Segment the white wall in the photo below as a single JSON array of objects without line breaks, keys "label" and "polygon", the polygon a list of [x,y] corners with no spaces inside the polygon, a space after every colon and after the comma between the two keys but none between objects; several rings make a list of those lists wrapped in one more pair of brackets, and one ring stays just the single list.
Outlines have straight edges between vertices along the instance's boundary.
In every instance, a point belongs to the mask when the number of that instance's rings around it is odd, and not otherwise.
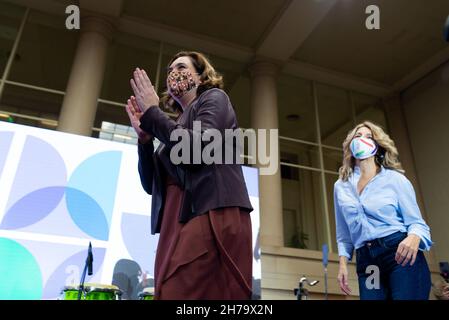
[{"label": "white wall", "polygon": [[448,62],[405,91],[402,96],[403,109],[409,133],[417,173],[427,215],[427,221],[431,228],[432,239],[435,243],[434,251],[437,261],[449,261],[449,64]]}]

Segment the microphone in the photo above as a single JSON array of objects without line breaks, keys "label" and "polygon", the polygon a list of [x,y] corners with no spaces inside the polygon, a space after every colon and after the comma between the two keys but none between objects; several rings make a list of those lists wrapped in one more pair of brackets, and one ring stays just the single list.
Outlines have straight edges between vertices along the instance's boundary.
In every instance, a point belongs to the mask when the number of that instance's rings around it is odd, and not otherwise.
[{"label": "microphone", "polygon": [[84,268],[82,273],[80,285],[78,289],[78,296],[77,300],[81,300],[81,297],[84,290],[84,285],[86,274],[86,270],[88,271],[88,275],[91,276],[93,272],[92,270],[93,260],[92,247],[91,242],[89,242],[88,253],[85,263]]},{"label": "microphone", "polygon": [[89,243],[88,255],[87,260],[88,270],[88,274],[90,277],[93,273],[93,261],[92,246],[90,241]]},{"label": "microphone", "polygon": [[328,263],[328,248],[327,244],[324,244],[322,247],[322,254],[323,252],[322,262],[324,267],[327,267]]}]

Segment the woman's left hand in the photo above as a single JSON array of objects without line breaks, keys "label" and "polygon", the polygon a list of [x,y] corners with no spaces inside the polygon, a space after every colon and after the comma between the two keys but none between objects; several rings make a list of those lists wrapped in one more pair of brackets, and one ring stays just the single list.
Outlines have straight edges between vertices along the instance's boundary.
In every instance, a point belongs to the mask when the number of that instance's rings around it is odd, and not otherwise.
[{"label": "woman's left hand", "polygon": [[146,72],[142,69],[136,68],[133,74],[133,79],[130,80],[130,83],[135,96],[137,104],[142,113],[143,113],[151,107],[159,105],[159,98]]},{"label": "woman's left hand", "polygon": [[396,254],[395,259],[397,263],[403,265],[401,266],[406,266],[411,259],[410,265],[412,266],[415,262],[419,247],[420,241],[421,240],[419,236],[414,234],[409,234],[399,245]]}]

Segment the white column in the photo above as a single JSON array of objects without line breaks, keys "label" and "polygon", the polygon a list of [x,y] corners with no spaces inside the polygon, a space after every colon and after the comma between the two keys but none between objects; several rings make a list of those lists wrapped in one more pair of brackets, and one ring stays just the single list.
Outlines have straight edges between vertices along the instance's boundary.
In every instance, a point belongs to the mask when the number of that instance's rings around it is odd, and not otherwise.
[{"label": "white column", "polygon": [[97,16],[89,16],[81,20],[80,29],[81,33],[78,44],[67,87],[59,119],[58,130],[76,134],[90,136],[94,122],[97,108],[97,100],[100,94],[102,86],[108,46],[111,39],[113,29],[111,23],[104,18]]},{"label": "white column", "polygon": [[[267,61],[257,61],[250,66],[251,82],[251,126],[255,129],[279,129],[278,118],[277,96],[276,83],[276,76],[278,72],[278,67],[274,63]],[[284,246],[283,234],[282,186],[281,181],[280,166],[274,175],[259,175],[260,212],[261,216],[260,235],[260,241],[261,245],[279,246]],[[280,142],[277,139],[276,143]]]}]

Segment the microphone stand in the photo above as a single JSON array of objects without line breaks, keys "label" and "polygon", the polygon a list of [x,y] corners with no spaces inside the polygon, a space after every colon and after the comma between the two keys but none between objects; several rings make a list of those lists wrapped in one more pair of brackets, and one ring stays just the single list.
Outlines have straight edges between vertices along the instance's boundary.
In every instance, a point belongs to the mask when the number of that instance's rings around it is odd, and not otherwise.
[{"label": "microphone stand", "polygon": [[328,273],[327,266],[325,266],[324,269],[324,279],[325,295],[325,300],[328,300]]},{"label": "microphone stand", "polygon": [[324,280],[325,296],[325,300],[328,300],[328,268],[327,270],[328,262],[328,255],[329,253],[327,244],[324,244],[322,248],[323,256],[323,257],[322,261],[324,269]]},{"label": "microphone stand", "polygon": [[90,241],[89,243],[88,254],[86,259],[83,271],[81,278],[81,281],[78,292],[78,299],[76,300],[81,300],[81,295],[84,290],[84,285],[85,281],[86,273],[87,272],[89,276],[92,275],[92,265],[93,261],[92,246]]}]

